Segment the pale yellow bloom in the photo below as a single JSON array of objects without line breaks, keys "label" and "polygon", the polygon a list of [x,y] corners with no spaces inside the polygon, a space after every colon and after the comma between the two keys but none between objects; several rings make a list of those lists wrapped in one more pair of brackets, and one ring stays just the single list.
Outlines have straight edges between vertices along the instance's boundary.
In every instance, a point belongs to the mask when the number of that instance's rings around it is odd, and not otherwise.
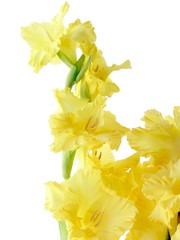
[{"label": "pale yellow bloom", "polygon": [[76,155],[78,160],[80,160],[80,164],[79,167],[82,168],[94,167],[100,171],[103,183],[108,188],[116,192],[116,194],[122,197],[129,198],[131,194],[134,190],[138,186],[134,178],[133,171],[133,170],[137,165],[139,161],[139,157],[137,153],[125,159],[115,161],[112,150],[110,149],[109,145],[105,144],[102,147],[94,150],[90,151],[89,152],[87,148],[85,148],[78,150]]},{"label": "pale yellow bloom", "polygon": [[125,239],[128,240],[166,240],[167,234],[167,228],[165,225],[158,221],[153,221],[149,218],[155,205],[155,202],[145,198],[140,189],[136,189],[135,193],[134,191],[135,199],[136,199],[134,203],[138,211],[134,224],[130,231],[127,235]]},{"label": "pale yellow bloom", "polygon": [[[81,49],[84,54],[88,56],[90,55],[91,51],[91,44],[95,42],[96,38],[96,37],[93,26],[92,25],[90,21],[87,21],[83,23],[78,19],[73,23],[69,24],[69,26],[66,31],[66,34],[61,38],[61,42],[60,49],[61,49],[63,53],[65,53],[68,58],[74,63],[77,61],[76,51],[75,51],[77,48],[81,48],[82,45],[86,45],[86,47],[89,47],[89,51],[88,52],[84,52],[83,49]],[[72,58],[72,54],[74,50],[74,58],[73,56]]]},{"label": "pale yellow bloom", "polygon": [[100,170],[102,175],[103,183],[109,188],[116,192],[117,195],[127,198],[131,198],[130,197],[133,192],[137,187],[138,186],[134,178],[133,171],[134,167],[135,168],[139,161],[139,156],[136,154],[124,159],[108,163],[105,165],[101,166]]},{"label": "pale yellow bloom", "polygon": [[[70,26],[65,30],[64,34],[60,39],[60,50],[67,56],[72,63],[73,64],[75,64],[77,60],[77,49],[80,48],[82,52],[83,53],[88,56],[91,54],[91,44],[95,42],[96,38],[96,37],[93,26],[92,25],[90,21],[83,22],[83,24],[78,18],[76,21],[68,25]],[[82,45],[86,45],[86,47],[89,47],[89,52],[86,52],[85,54],[81,48]]]},{"label": "pale yellow bloom", "polygon": [[94,29],[89,21],[82,23],[78,18],[74,23],[70,24],[68,28],[65,28],[63,21],[64,17],[68,10],[69,6],[66,1],[61,8],[59,13],[53,18],[51,22],[47,22],[39,23],[35,22],[26,27],[22,27],[22,36],[24,39],[30,46],[32,48],[29,63],[34,69],[35,72],[38,72],[42,67],[50,62],[54,63],[59,62],[59,58],[57,56],[58,51],[61,50],[66,56],[73,65],[77,61],[76,50],[83,44],[89,45],[96,40],[96,36],[94,32]]},{"label": "pale yellow bloom", "polygon": [[104,110],[106,98],[99,96],[92,102],[90,102],[86,99],[81,99],[73,95],[73,93],[67,88],[61,91],[59,90],[55,90],[55,95],[59,105],[60,109],[55,114],[51,115],[49,121],[52,135],[54,136],[54,141],[51,147],[52,151],[56,152],[63,151],[68,151],[75,150],[80,147],[86,146],[89,150],[99,148],[105,143],[109,144],[112,149],[118,149],[122,136],[125,135],[128,129],[122,126],[116,121],[115,116],[111,113]]},{"label": "pale yellow bloom", "polygon": [[172,220],[173,218],[177,219],[178,212],[180,212],[180,158],[176,163],[170,162],[169,164],[150,176],[149,177],[146,181],[143,186],[143,192],[148,199],[156,201],[156,205],[152,212],[151,217],[152,219],[160,221],[164,224],[170,229],[174,228],[175,227],[170,224],[172,224]]},{"label": "pale yellow bloom", "polygon": [[132,202],[133,202],[136,207],[138,210],[134,224],[130,231],[127,235],[125,239],[128,240],[152,240],[150,239],[157,240],[163,239],[165,240],[167,235],[167,226],[161,222],[157,220],[155,221],[152,220],[151,217],[152,212],[156,205],[156,202],[147,198],[143,193],[142,191],[142,187],[143,185],[152,173],[153,173],[158,170],[157,169],[151,166],[146,163],[140,164],[142,163],[134,164],[131,171],[133,181],[131,182],[135,184],[128,184],[127,187],[129,191],[128,199]]},{"label": "pale yellow bloom", "polygon": [[39,23],[35,22],[26,27],[22,27],[22,36],[24,39],[30,46],[32,48],[29,63],[34,69],[35,73],[39,71],[41,67],[45,65],[51,61],[55,60],[57,52],[59,51],[60,39],[65,30],[63,22],[63,19],[68,10],[69,6],[67,2],[61,7],[59,14],[58,14],[53,18],[51,22],[47,22]]},{"label": "pale yellow bloom", "polygon": [[[129,61],[125,61],[125,62],[119,65],[113,64],[112,66],[108,66],[102,54],[102,51],[98,50],[95,46],[91,46],[91,52],[93,52],[93,58],[90,66],[86,72],[83,78],[78,84],[76,88],[77,94],[78,92],[79,96],[85,87],[88,89],[89,96],[88,96],[91,100],[95,99],[97,95],[108,96],[110,97],[114,93],[119,91],[119,87],[114,83],[113,83],[109,77],[110,74],[114,71],[122,69],[131,68],[130,63]],[[89,48],[88,51],[90,51]]]},{"label": "pale yellow bloom", "polygon": [[123,235],[125,231],[131,228],[136,214],[136,208],[127,200],[118,196],[113,192],[106,189],[102,182],[99,171],[91,168],[87,170],[80,170],[72,177],[68,180],[60,184],[52,182],[46,184],[47,191],[46,204],[46,208],[52,212],[57,221],[66,221],[69,235],[69,239],[75,240],[80,239],[86,240],[84,239],[111,240],[109,239],[118,240]]},{"label": "pale yellow bloom", "polygon": [[150,110],[146,112],[142,120],[145,122],[145,128],[141,128],[141,127],[134,129],[128,134],[128,138],[130,146],[134,149],[138,151],[141,156],[151,157],[152,163],[158,164],[162,164],[167,163],[171,160],[172,161],[176,161],[180,156],[180,116],[179,118],[180,112],[180,107],[174,107],[174,119],[169,117],[163,118],[162,114],[155,110]]}]

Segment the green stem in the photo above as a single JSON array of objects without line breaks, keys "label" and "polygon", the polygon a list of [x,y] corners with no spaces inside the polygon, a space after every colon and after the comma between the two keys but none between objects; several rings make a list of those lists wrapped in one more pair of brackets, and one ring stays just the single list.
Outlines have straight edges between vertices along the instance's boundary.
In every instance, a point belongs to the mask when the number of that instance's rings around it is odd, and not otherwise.
[{"label": "green stem", "polygon": [[87,70],[92,60],[92,55],[90,55],[86,63],[80,70],[76,78],[75,84],[76,83],[80,81],[80,80],[83,76]]},{"label": "green stem", "polygon": [[68,152],[63,152],[62,155],[62,174],[64,179],[69,179],[70,177],[72,168],[75,155],[76,151],[66,151]]},{"label": "green stem", "polygon": [[[69,73],[66,80],[65,86],[70,88],[81,79],[87,70],[92,60],[92,56],[89,56],[89,57],[86,63],[83,65],[85,59],[85,55],[83,53],[81,56],[75,64],[61,51],[60,50],[57,54],[57,55],[70,69]],[[68,151],[62,153],[62,174],[64,179],[69,179],[71,174],[73,163],[76,151]],[[59,228],[61,240],[67,240],[68,238],[68,234],[65,222],[59,222]],[[87,90],[85,90],[83,95],[87,95]]]},{"label": "green stem", "polygon": [[61,240],[67,240],[68,238],[68,234],[66,226],[66,223],[64,222],[58,222],[59,226],[60,236],[61,236]]},{"label": "green stem", "polygon": [[76,79],[78,75],[81,70],[83,62],[84,62],[85,56],[83,53],[81,56],[75,64],[76,65],[71,66],[70,72],[69,73],[67,77],[65,86],[71,88],[72,88],[73,84],[74,85],[76,81]]}]

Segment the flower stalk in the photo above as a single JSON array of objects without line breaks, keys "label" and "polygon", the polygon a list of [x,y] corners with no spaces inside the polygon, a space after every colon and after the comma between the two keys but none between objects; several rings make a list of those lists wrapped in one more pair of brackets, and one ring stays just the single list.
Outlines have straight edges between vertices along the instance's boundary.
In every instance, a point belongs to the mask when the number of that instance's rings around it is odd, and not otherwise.
[{"label": "flower stalk", "polygon": [[[121,125],[116,119],[115,115],[106,109],[107,100],[115,93],[119,91],[119,87],[112,81],[110,74],[114,71],[131,68],[130,60],[118,65],[114,64],[108,66],[102,52],[95,44],[96,36],[94,29],[90,21],[82,22],[78,19],[65,27],[63,21],[69,7],[66,1],[56,16],[49,22],[37,23],[35,22],[26,27],[22,28],[22,36],[27,42],[31,48],[29,64],[33,67],[35,72],[39,72],[41,68],[53,62],[59,63],[63,62],[70,69],[63,90],[55,89],[54,93],[58,106],[57,111],[49,117],[49,124],[53,140],[51,147],[51,151],[62,154],[62,176],[64,180],[60,184],[53,181],[46,183],[46,200],[45,205],[46,209],[52,212],[53,216],[58,222],[61,240],[82,239],[86,240],[91,239],[101,240],[118,239],[127,233],[126,239],[153,239],[180,240],[180,234],[180,190],[179,186],[180,180],[180,106],[175,106],[173,110],[173,116],[164,116],[154,108],[146,111],[143,118],[144,126],[131,129]],[[119,149],[123,137],[127,138],[127,143],[135,153],[124,159],[115,159],[114,151]],[[78,161],[78,169],[73,169],[74,161]],[[82,56],[76,57],[80,50]]]},{"label": "flower stalk", "polygon": [[58,222],[59,226],[60,238],[61,236],[60,240],[68,240],[68,234],[66,224],[65,222],[59,222],[59,224]]},{"label": "flower stalk", "polygon": [[62,175],[64,179],[68,179],[70,178],[73,164],[76,151],[69,151],[65,152],[62,152]]}]

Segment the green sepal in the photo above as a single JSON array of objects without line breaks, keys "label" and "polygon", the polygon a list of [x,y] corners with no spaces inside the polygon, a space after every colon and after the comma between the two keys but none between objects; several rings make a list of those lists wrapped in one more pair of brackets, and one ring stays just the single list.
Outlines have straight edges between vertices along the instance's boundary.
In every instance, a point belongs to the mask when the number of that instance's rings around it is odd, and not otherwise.
[{"label": "green sepal", "polygon": [[75,64],[76,65],[72,65],[70,68],[70,69],[69,73],[67,77],[65,86],[71,88],[73,88],[71,87],[75,84],[76,80],[77,77],[82,67],[85,57],[85,56],[83,53],[81,56]]},{"label": "green sepal", "polygon": [[72,88],[73,85],[79,82],[87,70],[89,66],[91,63],[92,59],[92,55],[89,56],[87,62],[83,65],[85,59],[85,55],[83,53],[81,56],[75,64],[60,50],[59,50],[57,54],[57,55],[70,69],[69,73],[67,77],[65,86],[71,88]]},{"label": "green sepal", "polygon": [[68,151],[66,152],[62,152],[62,175],[64,179],[69,179],[70,177],[72,168],[75,155],[76,151]]},{"label": "green sepal", "polygon": [[86,63],[81,69],[76,78],[75,84],[76,83],[78,83],[81,79],[87,70],[92,60],[92,55],[90,55]]},{"label": "green sepal", "polygon": [[58,222],[59,226],[60,237],[62,237],[59,239],[64,240],[68,240],[68,234],[66,224],[65,222]]},{"label": "green sepal", "polygon": [[77,71],[75,67],[73,66],[69,72],[67,77],[66,80],[65,86],[71,88],[73,87],[71,86],[73,86],[77,75]]},{"label": "green sepal", "polygon": [[58,57],[70,68],[74,67],[74,65],[72,61],[60,50],[59,50],[57,54]]},{"label": "green sepal", "polygon": [[81,56],[75,64],[76,69],[77,71],[77,73],[78,75],[82,67],[83,63],[85,59],[85,55],[83,53]]},{"label": "green sepal", "polygon": [[80,90],[80,94],[81,98],[88,98],[91,102],[91,96],[89,90],[89,88],[86,82],[84,81],[82,81],[81,84]]}]

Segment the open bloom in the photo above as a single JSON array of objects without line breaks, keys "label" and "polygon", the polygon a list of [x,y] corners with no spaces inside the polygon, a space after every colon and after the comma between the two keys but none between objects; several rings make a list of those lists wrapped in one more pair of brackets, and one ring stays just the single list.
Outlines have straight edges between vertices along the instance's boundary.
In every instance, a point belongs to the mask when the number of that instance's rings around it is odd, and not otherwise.
[{"label": "open bloom", "polygon": [[32,48],[29,63],[33,67],[35,72],[39,71],[41,67],[45,65],[51,61],[55,60],[57,52],[59,51],[60,38],[65,30],[64,24],[63,23],[63,19],[68,10],[69,6],[66,2],[61,8],[59,14],[54,17],[51,22],[47,22],[39,23],[35,22],[26,27],[22,27],[22,36],[27,42],[30,46]]},{"label": "open bloom", "polygon": [[39,23],[35,22],[26,27],[22,27],[22,36],[24,39],[30,46],[32,48],[29,63],[34,69],[35,72],[38,72],[42,67],[50,62],[58,62],[59,60],[57,56],[58,51],[61,50],[66,56],[73,65],[77,60],[76,53],[76,49],[82,44],[88,44],[95,41],[96,37],[95,32],[94,34],[94,29],[89,21],[82,24],[80,20],[76,20],[74,23],[70,24],[68,28],[65,28],[63,21],[64,17],[68,10],[69,6],[66,1],[61,8],[59,13],[53,18],[51,22],[47,22]]},{"label": "open bloom", "polygon": [[[180,158],[176,163],[170,162],[169,164],[150,176],[149,177],[146,181],[143,186],[143,192],[146,197],[151,200],[154,200],[156,203],[156,205],[152,212],[151,217],[152,219],[160,221],[173,231],[174,231],[177,225],[178,213],[179,211],[180,213]],[[175,228],[172,224],[172,218],[176,219]]]},{"label": "open bloom", "polygon": [[[82,53],[83,53],[87,56],[89,56],[91,54],[92,50],[92,43],[94,43],[96,39],[96,35],[94,31],[94,29],[90,21],[83,22],[83,24],[78,18],[77,20],[70,24],[69,25],[65,32],[65,34],[61,37],[60,42],[60,48],[63,53],[70,59],[73,64],[76,63],[77,59],[76,49],[79,48],[81,49]],[[85,45],[90,49],[84,53],[82,46],[84,46]]]},{"label": "open bloom", "polygon": [[148,199],[143,195],[140,189],[136,189],[136,192],[133,194],[135,198],[134,204],[138,210],[135,221],[133,226],[130,230],[125,239],[128,240],[161,240],[161,239],[165,240],[167,236],[167,227],[159,221],[152,221],[152,219],[150,219],[150,216],[154,207],[155,207],[155,202]]},{"label": "open bloom", "polygon": [[99,96],[92,102],[88,102],[88,99],[81,99],[73,95],[69,88],[67,88],[61,91],[59,90],[55,90],[55,95],[58,102],[60,108],[55,114],[51,115],[49,121],[52,135],[54,136],[54,141],[51,146],[51,150],[55,152],[64,151],[70,151],[75,150],[80,147],[86,146],[89,150],[101,147],[105,143],[109,144],[112,149],[118,149],[122,136],[125,135],[128,129],[122,126],[116,121],[115,116],[111,113],[103,109],[105,105],[106,98]]},{"label": "open bloom", "polygon": [[[93,53],[93,58],[90,66],[86,72],[84,76],[78,84],[76,90],[78,94],[85,88],[87,88],[89,96],[88,96],[91,100],[95,99],[97,95],[108,96],[110,97],[114,93],[119,91],[119,87],[114,83],[111,80],[109,76],[113,71],[118,71],[116,70],[131,68],[130,63],[128,60],[123,63],[119,65],[113,64],[112,66],[108,66],[103,56],[101,51],[96,48],[97,47],[92,45],[91,50]],[[89,47],[88,50],[89,52]]]},{"label": "open bloom", "polygon": [[156,205],[155,201],[150,200],[143,195],[142,190],[142,186],[145,180],[144,174],[148,175],[157,170],[155,167],[150,167],[140,163],[140,158],[138,153],[136,153],[123,160],[115,161],[106,145],[103,147],[93,151],[86,156],[87,161],[85,167],[88,165],[94,166],[99,169],[101,176],[102,181],[105,186],[109,189],[113,190],[119,197],[123,197],[128,199],[134,204],[138,211],[134,220],[134,223],[128,234],[127,234],[125,239],[130,240],[138,240],[140,239],[145,240],[154,239],[152,240],[166,239],[167,233],[167,226],[159,221],[152,221],[151,216],[152,212]]},{"label": "open bloom", "polygon": [[142,120],[145,121],[145,128],[141,128],[141,127],[133,129],[132,132],[129,132],[128,137],[129,143],[132,148],[138,151],[141,156],[151,157],[152,162],[159,165],[160,164],[168,163],[170,161],[176,161],[180,156],[180,107],[174,107],[174,118],[169,117],[163,118],[162,114],[155,110],[150,110],[146,112]]},{"label": "open bloom", "polygon": [[136,209],[127,199],[119,197],[112,191],[106,189],[102,182],[99,171],[91,168],[87,170],[82,169],[77,171],[75,175],[61,184],[51,182],[46,184],[47,191],[46,202],[46,208],[52,212],[57,221],[66,221],[69,234],[69,239],[83,239],[110,240],[108,239],[118,240],[122,236],[124,232],[131,228],[136,214]]},{"label": "open bloom", "polygon": [[156,220],[152,220],[151,216],[152,212],[156,205],[156,202],[147,198],[143,193],[142,191],[142,187],[144,183],[149,177],[149,176],[157,170],[156,168],[149,165],[145,163],[139,163],[133,167],[131,171],[132,176],[133,176],[134,183],[131,187],[128,183],[128,188],[130,193],[128,199],[130,199],[138,210],[135,221],[133,226],[130,230],[125,239],[128,240],[148,240],[152,239],[155,240],[166,239],[167,235],[167,226],[163,223],[160,221]]}]

